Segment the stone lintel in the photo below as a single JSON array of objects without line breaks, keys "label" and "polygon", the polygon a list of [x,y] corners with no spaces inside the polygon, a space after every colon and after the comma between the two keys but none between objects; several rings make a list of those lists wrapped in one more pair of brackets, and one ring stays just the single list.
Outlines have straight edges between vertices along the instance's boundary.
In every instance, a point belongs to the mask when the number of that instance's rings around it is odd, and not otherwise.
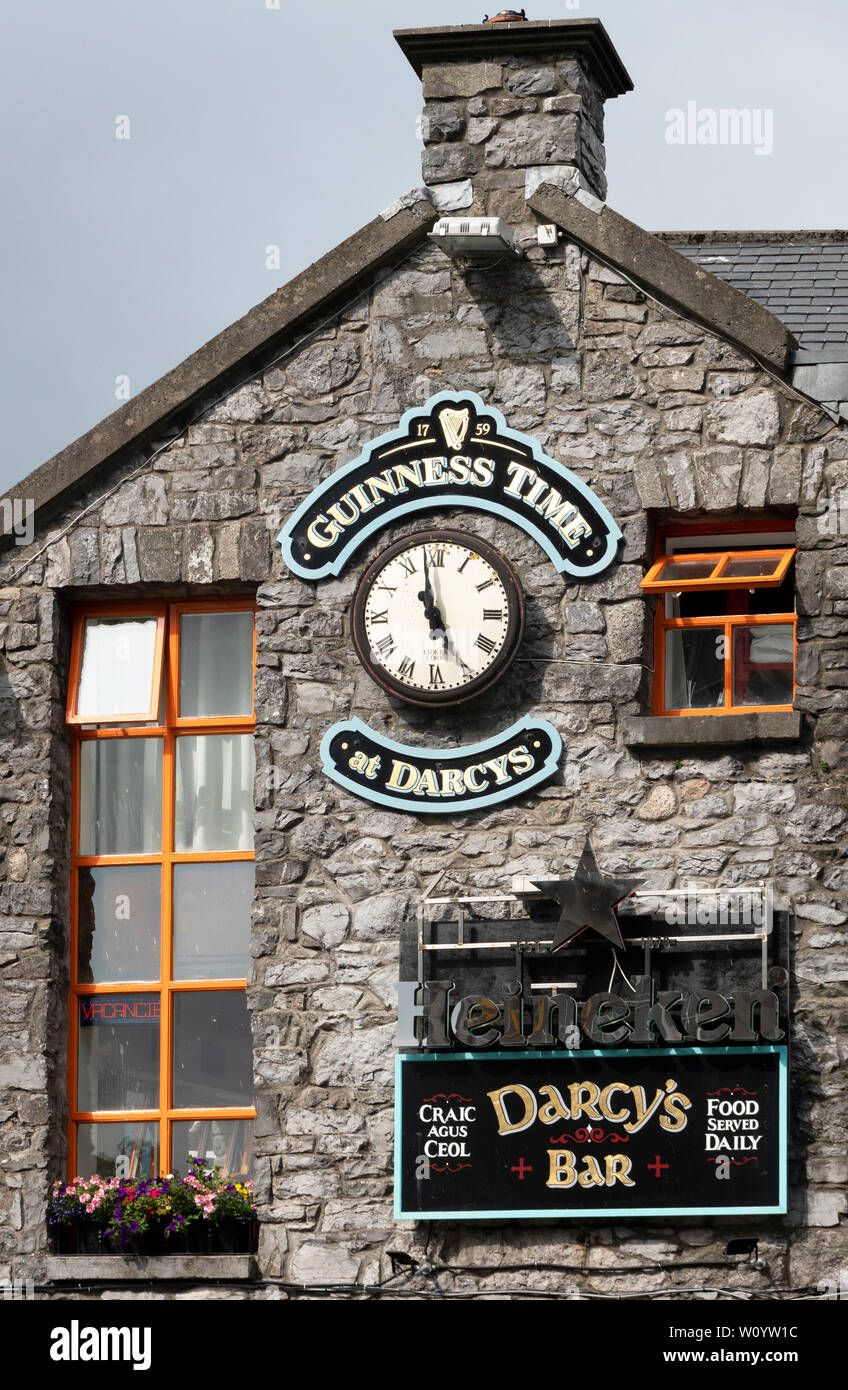
[{"label": "stone lintel", "polygon": [[542,184],[528,200],[529,206],[547,222],[555,222],[568,236],[635,279],[660,300],[734,342],[745,351],[754,354],[779,373],[785,376],[794,339],[784,324],[761,305],[669,246],[666,242],[630,222],[605,204],[601,212],[592,211],[551,184]]},{"label": "stone lintel", "polygon": [[632,748],[670,749],[766,742],[795,742],[800,739],[801,715],[797,710],[743,714],[631,717],[624,719],[623,736],[625,745]]},{"label": "stone lintel", "polygon": [[613,98],[633,89],[633,84],[600,19],[585,19],[532,21],[394,30],[394,37],[420,78],[425,65],[438,65],[455,62],[476,63],[490,59],[505,60],[512,56],[548,53],[557,49],[583,57],[605,96]]},{"label": "stone lintel", "polygon": [[178,365],[9,490],[9,498],[32,499],[37,513],[54,504],[86,477],[125,459],[131,450],[143,446],[171,423],[183,425],[187,414],[213,387],[235,387],[245,363],[308,322],[318,312],[343,307],[343,301],[359,281],[425,236],[440,215],[422,192],[418,200],[400,207],[392,217],[379,216],[344,241]]}]

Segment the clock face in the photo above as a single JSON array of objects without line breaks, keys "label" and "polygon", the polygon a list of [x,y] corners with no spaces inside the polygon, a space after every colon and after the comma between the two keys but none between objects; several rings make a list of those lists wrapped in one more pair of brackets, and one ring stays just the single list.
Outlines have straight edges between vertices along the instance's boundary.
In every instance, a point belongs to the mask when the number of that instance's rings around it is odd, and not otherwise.
[{"label": "clock face", "polygon": [[451,704],[467,700],[492,684],[512,661],[523,633],[524,604],[519,582],[508,563],[496,550],[469,534],[444,530],[422,532],[391,545],[365,572],[355,594],[353,609],[353,634],[356,651],[367,670],[383,687],[409,701],[422,704]]}]

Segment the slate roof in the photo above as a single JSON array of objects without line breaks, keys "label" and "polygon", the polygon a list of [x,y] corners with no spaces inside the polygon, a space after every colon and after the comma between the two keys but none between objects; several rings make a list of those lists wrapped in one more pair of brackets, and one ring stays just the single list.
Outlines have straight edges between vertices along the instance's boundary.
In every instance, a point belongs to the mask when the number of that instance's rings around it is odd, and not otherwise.
[{"label": "slate roof", "polygon": [[658,234],[676,250],[766,307],[787,326],[797,339],[801,355],[796,360],[829,360],[848,358],[848,232],[843,231],[662,233]]}]

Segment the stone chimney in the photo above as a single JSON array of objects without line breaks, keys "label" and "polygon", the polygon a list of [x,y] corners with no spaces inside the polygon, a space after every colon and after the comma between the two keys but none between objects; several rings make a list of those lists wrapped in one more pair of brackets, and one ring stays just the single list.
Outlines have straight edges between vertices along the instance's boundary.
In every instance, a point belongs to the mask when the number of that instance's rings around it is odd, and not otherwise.
[{"label": "stone chimney", "polygon": [[566,181],[603,201],[606,196],[603,108],[605,99],[626,93],[633,85],[599,19],[500,22],[475,25],[395,31],[395,38],[422,81],[425,104],[422,121],[424,180],[440,210],[500,216],[513,224],[528,220],[524,199],[544,180]]}]

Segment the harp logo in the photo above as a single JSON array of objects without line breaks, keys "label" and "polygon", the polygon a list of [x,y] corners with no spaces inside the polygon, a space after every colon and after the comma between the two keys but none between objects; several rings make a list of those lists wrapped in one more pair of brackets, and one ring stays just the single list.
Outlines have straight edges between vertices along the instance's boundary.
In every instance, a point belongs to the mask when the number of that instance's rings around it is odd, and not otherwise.
[{"label": "harp logo", "polygon": [[467,408],[462,410],[456,410],[446,407],[439,412],[439,420],[446,440],[450,448],[456,452],[461,449],[470,425],[470,412]]},{"label": "harp logo", "polygon": [[360,546],[380,529],[420,512],[464,508],[502,516],[528,533],[542,547],[558,571],[580,580],[598,575],[614,561],[622,532],[602,502],[574,473],[546,455],[536,440],[510,428],[502,414],[472,392],[443,392],[404,416],[398,429],[369,443],[354,462],[340,469],[316,488],[290,517],[277,537],[287,566],[301,578],[312,581],[339,575]]}]

